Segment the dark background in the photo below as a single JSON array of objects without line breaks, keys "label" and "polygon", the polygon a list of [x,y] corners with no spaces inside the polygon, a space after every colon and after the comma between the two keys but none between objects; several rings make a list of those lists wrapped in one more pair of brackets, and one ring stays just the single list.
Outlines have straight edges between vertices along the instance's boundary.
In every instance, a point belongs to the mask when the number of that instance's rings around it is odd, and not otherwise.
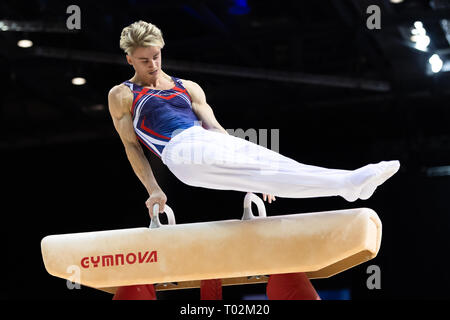
[{"label": "dark background", "polygon": [[[122,28],[140,19],[153,23],[162,30],[166,45],[162,51],[163,70],[170,75],[196,81],[203,89],[219,123],[226,129],[280,129],[280,153],[303,163],[348,170],[384,160],[400,160],[400,171],[380,187],[369,200],[350,203],[339,197],[300,199],[277,198],[276,202],[266,205],[268,215],[369,207],[377,212],[383,224],[383,237],[380,252],[375,259],[330,278],[311,281],[319,292],[327,290],[348,290],[352,299],[448,299],[450,281],[448,267],[450,216],[448,200],[450,187],[450,157],[449,66],[445,64],[450,58],[450,1],[406,0],[396,5],[387,0],[261,1],[78,1],[72,0],[8,1],[0,1],[0,82],[0,148],[2,163],[2,230],[6,240],[0,296],[5,299],[112,299],[109,294],[84,287],[80,290],[67,290],[65,281],[47,274],[41,258],[40,240],[47,235],[148,226],[149,218],[145,203],[148,195],[133,172],[108,112],[107,95],[110,88],[132,77],[134,73],[118,45]],[[155,156],[149,153],[149,159],[154,173],[176,215],[177,223],[241,219],[244,193],[190,187],[177,180]],[[409,37],[411,28],[419,19],[432,40],[426,52],[415,49]],[[243,299],[248,294],[265,295],[265,284],[224,288],[224,299]],[[81,30],[69,31],[66,27],[66,7],[76,3],[81,9]],[[381,30],[368,30],[366,8],[373,3],[381,8]],[[374,264],[381,269],[381,290],[370,290],[366,287],[367,267]],[[185,290],[159,294],[159,299],[200,298],[199,290]],[[428,58],[434,53],[440,54],[445,69],[433,75],[429,70]],[[85,86],[73,86],[70,80],[75,76],[83,76],[88,80]],[[17,41],[25,38],[32,40],[35,46],[26,49],[17,47]]]}]

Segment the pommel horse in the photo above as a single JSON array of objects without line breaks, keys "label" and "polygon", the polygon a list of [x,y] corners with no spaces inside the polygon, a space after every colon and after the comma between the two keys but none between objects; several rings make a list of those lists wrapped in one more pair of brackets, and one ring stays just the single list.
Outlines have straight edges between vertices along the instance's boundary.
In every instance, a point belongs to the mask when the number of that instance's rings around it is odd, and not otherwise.
[{"label": "pommel horse", "polygon": [[[159,219],[159,205],[153,206],[153,216],[149,227],[45,236],[41,242],[42,255],[47,273],[60,278],[73,280],[72,272],[74,266],[80,270],[79,284],[114,294],[120,286],[152,284],[157,291],[178,289],[199,288],[203,279],[221,279],[221,285],[238,285],[268,282],[268,275],[291,273],[305,273],[309,279],[327,278],[374,258],[380,249],[382,227],[381,222],[375,211],[369,208],[359,208],[342,210],[282,215],[268,217],[262,200],[253,193],[247,193],[244,199],[242,220],[237,219],[209,222],[176,224],[174,212],[166,203],[164,212],[167,216],[168,224],[162,224]],[[252,203],[256,204],[258,211],[257,217],[252,213]]]}]

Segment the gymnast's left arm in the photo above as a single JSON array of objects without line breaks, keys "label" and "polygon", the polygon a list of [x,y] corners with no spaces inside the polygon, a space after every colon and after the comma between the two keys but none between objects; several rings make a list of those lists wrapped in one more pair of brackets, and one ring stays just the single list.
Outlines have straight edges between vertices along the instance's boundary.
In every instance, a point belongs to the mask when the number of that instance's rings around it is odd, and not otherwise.
[{"label": "gymnast's left arm", "polygon": [[[207,103],[205,94],[201,87],[196,83],[192,81],[186,80],[182,80],[184,86],[187,90],[191,98],[193,111],[202,122],[208,130],[216,131],[221,133],[228,134],[228,133],[218,122],[215,117],[212,109]],[[268,200],[269,203],[276,200],[275,196],[266,194],[262,194],[264,201]]]},{"label": "gymnast's left arm", "polygon": [[204,92],[200,86],[196,83],[192,81],[186,80],[182,80],[184,86],[187,90],[191,98],[192,104],[192,108],[194,112],[207,130],[216,131],[220,133],[229,134],[219,123],[215,117],[214,113],[212,109],[206,101],[206,97]]}]

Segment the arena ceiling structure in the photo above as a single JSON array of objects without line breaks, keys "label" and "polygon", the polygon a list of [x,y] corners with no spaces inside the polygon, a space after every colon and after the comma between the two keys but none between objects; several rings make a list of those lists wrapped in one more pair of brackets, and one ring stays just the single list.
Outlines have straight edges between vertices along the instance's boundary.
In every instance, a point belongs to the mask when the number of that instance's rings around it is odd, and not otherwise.
[{"label": "arena ceiling structure", "polygon": [[[400,160],[400,171],[366,202],[347,203],[336,197],[305,199],[280,199],[267,206],[269,215],[368,207],[377,211],[383,223],[383,240],[379,256],[371,263],[380,266],[382,274],[382,290],[367,290],[367,264],[347,271],[341,276],[314,283],[319,287],[350,288],[352,298],[375,299],[387,297],[448,297],[449,275],[441,253],[449,251],[450,214],[447,200],[450,184],[450,0],[332,0],[310,1],[291,0],[269,1],[245,0],[124,0],[120,1],[56,0],[1,0],[0,5],[0,150],[5,169],[7,234],[10,240],[8,259],[13,273],[7,294],[21,298],[31,278],[42,292],[42,297],[60,299],[109,298],[92,291],[72,292],[45,273],[38,243],[45,235],[142,226],[149,221],[144,203],[148,195],[132,171],[108,110],[108,93],[111,88],[131,78],[134,73],[119,45],[121,29],[140,19],[152,23],[162,30],[166,46],[162,50],[162,69],[169,75],[197,82],[203,89],[218,121],[225,129],[262,130],[272,139],[271,132],[279,133],[277,151],[300,162],[330,168],[353,169],[383,160]],[[243,194],[189,187],[174,178],[150,152],[149,159],[159,183],[163,186],[179,223],[240,218]],[[80,9],[80,28],[69,27],[73,11],[71,5]],[[19,240],[17,230],[25,234]]]},{"label": "arena ceiling structure", "polygon": [[[255,1],[120,1],[116,2],[88,1],[76,2],[81,10],[81,30],[68,30],[66,24],[69,14],[65,12],[71,3],[64,1],[41,0],[37,1],[2,1],[0,27],[2,83],[2,113],[5,120],[1,149],[9,148],[108,135],[109,122],[106,102],[107,92],[113,86],[131,77],[132,73],[117,43],[122,27],[140,19],[151,21],[162,29],[167,44],[163,51],[163,67],[171,74],[197,81],[203,86],[211,105],[238,112],[242,105],[252,105],[244,109],[264,117],[264,111],[255,110],[257,104],[272,104],[276,109],[295,112],[303,108],[363,108],[375,113],[394,101],[405,101],[408,110],[418,108],[434,114],[446,107],[445,100],[448,96],[450,47],[449,2],[440,0],[378,1],[337,0],[323,1],[285,1],[277,2]],[[421,51],[411,39],[417,23],[421,23],[430,43]],[[366,9],[371,5],[378,5],[381,15],[379,29],[370,29],[367,25],[370,15]],[[429,60],[435,53],[443,63],[439,73],[432,72]],[[75,87],[70,80],[78,76],[86,77],[87,85]],[[18,47],[18,40],[30,39],[34,46],[27,48]],[[56,131],[55,123],[65,123],[60,132]],[[85,119],[88,126],[80,126],[77,119]],[[32,127],[33,134],[25,133]],[[418,114],[415,119],[424,119]]]}]

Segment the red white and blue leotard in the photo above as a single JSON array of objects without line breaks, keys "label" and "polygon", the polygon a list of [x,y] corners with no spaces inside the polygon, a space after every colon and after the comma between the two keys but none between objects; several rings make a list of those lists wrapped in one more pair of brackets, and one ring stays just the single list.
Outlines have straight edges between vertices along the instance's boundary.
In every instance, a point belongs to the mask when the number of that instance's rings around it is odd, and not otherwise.
[{"label": "red white and blue leotard", "polygon": [[139,140],[160,159],[164,148],[174,135],[178,134],[183,130],[196,125],[201,127],[201,122],[193,111],[190,96],[179,78],[171,77],[175,84],[173,88],[166,90],[151,89],[146,87],[143,87],[129,81],[122,82],[129,87],[133,93],[132,116],[134,129]]}]

